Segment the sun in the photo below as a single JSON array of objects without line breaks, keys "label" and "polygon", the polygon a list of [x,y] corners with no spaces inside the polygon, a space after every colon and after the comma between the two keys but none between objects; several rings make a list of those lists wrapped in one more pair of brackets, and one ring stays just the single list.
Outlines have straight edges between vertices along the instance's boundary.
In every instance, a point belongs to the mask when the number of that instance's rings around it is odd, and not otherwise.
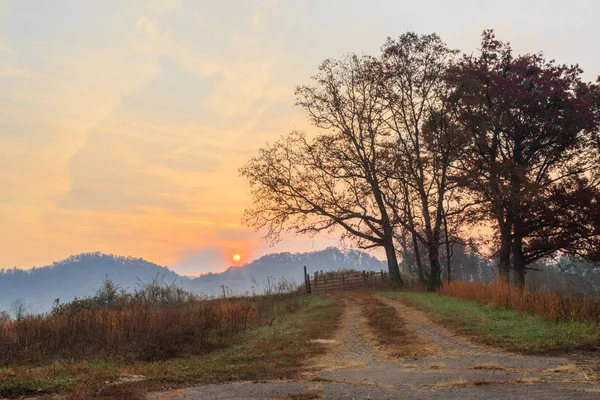
[{"label": "sun", "polygon": [[232,257],[234,262],[239,262],[241,260],[241,256],[240,255],[236,253],[237,254],[232,255],[234,256]]}]

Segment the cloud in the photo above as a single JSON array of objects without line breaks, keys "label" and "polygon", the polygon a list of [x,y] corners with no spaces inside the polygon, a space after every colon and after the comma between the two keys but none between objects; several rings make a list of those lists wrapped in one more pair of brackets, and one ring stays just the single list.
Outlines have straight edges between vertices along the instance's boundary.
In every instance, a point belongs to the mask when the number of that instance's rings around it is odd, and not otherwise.
[{"label": "cloud", "polygon": [[151,36],[158,37],[159,35],[156,26],[156,21],[153,21],[146,18],[148,17],[143,16],[138,20],[137,27],[137,28],[151,35]]},{"label": "cloud", "polygon": [[5,45],[0,44],[0,53],[15,53],[15,51],[9,47]]},{"label": "cloud", "polygon": [[[339,56],[348,51],[374,53],[387,36],[396,36],[407,30],[439,33],[451,46],[467,51],[476,48],[481,28],[496,28],[502,40],[511,40],[518,51],[543,51],[560,62],[580,62],[590,77],[598,76],[598,52],[589,51],[589,38],[600,34],[594,19],[600,10],[597,2],[560,3],[522,2],[497,3],[468,0],[458,6],[451,3],[383,0],[372,4],[357,0],[322,2],[284,2],[261,0],[237,2],[158,0],[109,0],[90,2],[73,0],[62,2],[40,2],[34,7],[27,1],[2,2],[0,17],[0,156],[0,241],[5,245],[0,255],[0,266],[42,264],[77,252],[94,250],[143,256],[160,263],[173,265],[237,246],[257,247],[261,237],[240,225],[240,214],[248,206],[247,183],[238,176],[237,169],[264,144],[293,129],[308,128],[302,111],[294,106],[294,85],[307,82],[323,58]],[[256,252],[317,249],[326,239],[291,238],[271,249],[258,246]]]}]

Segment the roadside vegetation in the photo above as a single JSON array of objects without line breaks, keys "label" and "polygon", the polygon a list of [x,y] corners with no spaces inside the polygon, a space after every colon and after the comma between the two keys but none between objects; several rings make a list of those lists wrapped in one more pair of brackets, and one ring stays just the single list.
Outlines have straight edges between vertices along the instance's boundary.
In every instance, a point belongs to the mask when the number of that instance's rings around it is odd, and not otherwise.
[{"label": "roadside vegetation", "polygon": [[443,285],[439,292],[440,294],[465,300],[469,300],[489,306],[503,308],[520,312],[539,315],[550,321],[559,322],[578,322],[600,324],[600,296],[588,296],[572,291],[559,292],[542,289],[535,290],[521,289],[511,286],[504,282],[497,281],[489,284],[470,282],[453,282]]},{"label": "roadside vegetation", "polygon": [[[269,294],[240,298],[205,299],[194,296],[173,285],[164,285],[154,282],[131,294],[126,294],[108,280],[95,297],[79,300],[58,306],[48,315],[30,316],[0,324],[0,397],[67,392],[74,398],[91,398],[133,385],[138,389],[158,389],[196,383],[220,382],[243,379],[264,379],[278,377],[291,377],[298,372],[306,358],[324,350],[318,345],[306,346],[308,340],[330,335],[336,326],[338,310],[332,300],[305,296],[284,281],[272,286]],[[131,391],[127,396],[135,397]]]},{"label": "roadside vegetation", "polygon": [[[431,314],[437,322],[459,333],[486,344],[524,353],[549,353],[580,349],[595,349],[600,343],[600,327],[597,321],[579,320],[575,318],[560,320],[554,320],[546,318],[542,315],[508,309],[498,304],[489,303],[485,301],[478,302],[473,299],[468,300],[435,293],[415,292],[379,292],[385,296],[400,299],[410,305],[415,306]],[[528,294],[534,299],[535,294]],[[568,307],[562,312],[568,312]]]}]

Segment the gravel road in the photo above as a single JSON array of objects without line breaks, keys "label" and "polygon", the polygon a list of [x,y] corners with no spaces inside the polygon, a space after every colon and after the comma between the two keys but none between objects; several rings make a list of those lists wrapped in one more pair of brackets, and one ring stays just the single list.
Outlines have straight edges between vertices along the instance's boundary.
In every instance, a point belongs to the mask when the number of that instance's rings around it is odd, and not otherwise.
[{"label": "gravel road", "polygon": [[369,328],[358,299],[350,295],[339,295],[345,306],[340,327],[334,338],[326,338],[329,349],[325,355],[311,361],[306,373],[292,381],[241,382],[229,384],[209,385],[152,394],[153,399],[223,400],[308,399],[463,399],[596,399],[600,398],[600,382],[593,372],[585,368],[585,364],[572,357],[545,357],[516,355],[471,343],[431,321],[426,314],[394,299],[379,298],[386,304],[394,307],[407,335],[415,335],[418,339],[410,346],[419,346],[418,350],[411,347],[410,354],[420,354],[424,356],[407,358],[398,357],[398,349],[388,349],[378,344],[376,333]]}]

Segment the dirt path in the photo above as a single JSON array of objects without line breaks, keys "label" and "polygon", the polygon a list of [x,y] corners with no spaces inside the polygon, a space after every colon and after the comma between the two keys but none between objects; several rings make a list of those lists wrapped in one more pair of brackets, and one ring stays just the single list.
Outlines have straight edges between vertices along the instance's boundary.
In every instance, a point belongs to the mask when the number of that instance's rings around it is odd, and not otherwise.
[{"label": "dirt path", "polygon": [[[390,349],[380,343],[378,332],[370,327],[362,309],[363,301],[358,296],[344,295],[339,299],[345,305],[340,327],[334,338],[326,342],[330,349],[325,355],[311,361],[310,372],[293,381],[251,382],[222,385],[210,385],[172,392],[154,394],[153,398],[202,399],[371,399],[415,399],[435,397],[441,399],[472,399],[485,397],[497,399],[547,399],[596,399],[600,397],[600,383],[583,369],[567,358],[555,357],[521,356],[473,344],[432,322],[426,314],[395,300],[378,297],[381,302],[395,309],[404,333],[415,340],[407,341],[406,348]],[[401,354],[411,354],[407,358]]]}]

